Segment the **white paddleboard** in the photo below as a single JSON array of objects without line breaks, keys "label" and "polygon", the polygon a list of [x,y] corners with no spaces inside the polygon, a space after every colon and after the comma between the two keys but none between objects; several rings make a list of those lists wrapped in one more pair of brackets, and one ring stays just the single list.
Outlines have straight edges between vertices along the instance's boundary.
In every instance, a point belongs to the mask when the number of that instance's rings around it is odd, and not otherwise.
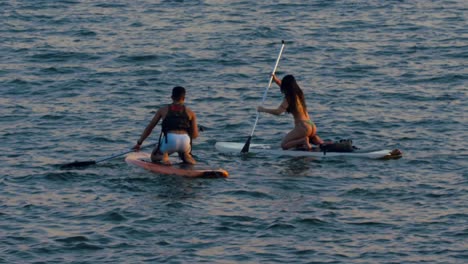
[{"label": "white paddleboard", "polygon": [[[367,151],[339,152],[327,152],[315,151],[293,150],[283,150],[279,148],[274,148],[267,144],[250,144],[249,153],[257,153],[266,154],[287,156],[298,157],[317,157],[321,158],[330,157],[348,157],[357,158],[380,159],[397,159],[402,157],[402,152],[396,149],[394,150],[389,150]],[[218,152],[229,154],[240,154],[241,151],[245,144],[246,143],[230,142],[218,142],[214,145]]]}]

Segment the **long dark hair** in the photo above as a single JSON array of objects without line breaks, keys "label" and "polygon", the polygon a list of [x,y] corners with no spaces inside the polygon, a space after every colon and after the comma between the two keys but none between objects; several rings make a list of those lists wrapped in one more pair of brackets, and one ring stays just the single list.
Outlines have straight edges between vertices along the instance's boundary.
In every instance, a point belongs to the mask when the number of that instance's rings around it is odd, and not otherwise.
[{"label": "long dark hair", "polygon": [[281,92],[285,95],[285,97],[288,103],[288,108],[285,110],[289,113],[297,114],[299,110],[298,109],[297,101],[299,101],[305,113],[307,112],[307,109],[304,97],[304,95],[301,89],[297,83],[293,75],[286,75],[282,80],[280,88]]}]

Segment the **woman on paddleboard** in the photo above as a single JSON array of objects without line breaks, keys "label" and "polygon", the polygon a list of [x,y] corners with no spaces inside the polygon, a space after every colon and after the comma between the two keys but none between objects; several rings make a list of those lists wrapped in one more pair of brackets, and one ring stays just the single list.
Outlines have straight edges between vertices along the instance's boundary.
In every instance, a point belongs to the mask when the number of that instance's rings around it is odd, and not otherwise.
[{"label": "woman on paddleboard", "polygon": [[135,151],[139,151],[142,143],[151,133],[154,128],[162,118],[162,131],[158,143],[152,152],[151,159],[154,162],[162,162],[166,164],[170,164],[169,159],[170,154],[177,152],[184,163],[192,164],[196,163],[191,154],[192,140],[198,137],[198,127],[195,113],[190,109],[184,105],[186,92],[184,87],[177,86],[172,89],[172,103],[163,107],[159,108],[155,115],[145,129],[134,147]]},{"label": "woman on paddleboard", "polygon": [[276,115],[279,115],[285,112],[293,114],[295,127],[294,129],[287,134],[282,141],[281,146],[284,150],[294,148],[305,148],[308,150],[312,150],[311,142],[316,145],[319,145],[324,143],[322,139],[317,134],[317,129],[314,123],[310,118],[307,109],[303,92],[297,83],[293,75],[286,75],[282,80],[278,79],[274,73],[272,76],[275,83],[279,86],[281,91],[284,95],[284,99],[278,108],[274,109],[266,108],[262,106],[258,106],[257,111],[260,112],[264,112]]}]

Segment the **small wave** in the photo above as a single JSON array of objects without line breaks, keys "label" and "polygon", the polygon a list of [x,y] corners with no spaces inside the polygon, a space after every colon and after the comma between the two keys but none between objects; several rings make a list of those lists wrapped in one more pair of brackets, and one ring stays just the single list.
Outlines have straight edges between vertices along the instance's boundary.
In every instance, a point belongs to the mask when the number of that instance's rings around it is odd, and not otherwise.
[{"label": "small wave", "polygon": [[269,230],[287,230],[294,229],[297,227],[293,225],[292,224],[282,223],[273,223],[266,228]]},{"label": "small wave", "polygon": [[80,67],[49,67],[41,69],[41,72],[47,74],[71,74],[79,72],[83,72],[87,70],[86,68]]},{"label": "small wave", "polygon": [[128,6],[129,5],[124,4],[112,3],[98,3],[100,4],[96,4],[95,7],[106,8],[124,8]]},{"label": "small wave", "polygon": [[54,52],[47,52],[36,54],[30,56],[31,60],[35,62],[44,62],[42,63],[49,62],[66,62],[72,60],[86,61],[91,60],[96,60],[100,58],[99,56],[86,53],[78,52],[70,52],[56,51]]},{"label": "small wave", "polygon": [[10,84],[21,85],[25,85],[29,83],[29,82],[22,79],[16,78],[18,79],[15,79],[9,82]]},{"label": "small wave", "polygon": [[86,216],[84,215],[80,218],[91,218],[100,220],[106,222],[122,222],[127,220],[127,219],[122,213],[114,211],[111,211],[95,215],[90,215]]},{"label": "small wave", "polygon": [[452,193],[438,193],[432,192],[425,195],[425,196],[429,198],[438,198],[451,197],[456,195]]},{"label": "small wave", "polygon": [[157,245],[164,246],[168,246],[172,244],[164,240],[162,240],[158,242],[157,241]]},{"label": "small wave", "polygon": [[137,228],[133,226],[125,225],[123,226],[118,226],[114,227],[109,230],[109,233],[120,237],[124,237],[137,239],[141,239],[147,237],[151,237],[154,235],[151,233],[147,232],[146,228]]},{"label": "small wave", "polygon": [[159,57],[156,55],[135,55],[131,56],[121,56],[116,59],[119,62],[145,62],[158,60]]},{"label": "small wave", "polygon": [[77,174],[76,173],[68,172],[62,172],[58,173],[49,173],[45,174],[44,178],[47,180],[52,181],[67,181],[72,177],[77,176]]},{"label": "small wave", "polygon": [[[449,214],[445,217],[448,217],[450,219],[458,219],[462,220],[463,219],[468,219],[468,214],[466,213],[452,213],[454,214]],[[468,233],[467,234],[468,236]]]},{"label": "small wave", "polygon": [[97,33],[93,31],[89,30],[85,30],[84,29],[80,30],[78,32],[74,33],[75,36],[88,37],[93,37],[97,35]]},{"label": "small wave", "polygon": [[40,119],[47,120],[60,120],[65,118],[68,116],[59,115],[48,114],[41,116]]},{"label": "small wave", "polygon": [[296,250],[295,253],[297,255],[311,255],[316,254],[316,251],[312,249],[304,249],[300,250]]},{"label": "small wave", "polygon": [[99,250],[103,249],[103,247],[96,245],[94,245],[90,243],[79,243],[73,246],[68,248],[68,250],[80,250],[78,251],[85,250]]},{"label": "small wave", "polygon": [[87,237],[83,236],[71,236],[73,237],[61,238],[57,239],[54,241],[66,243],[83,242],[89,241],[89,239]]},{"label": "small wave", "polygon": [[[185,206],[185,204],[181,202],[168,202],[170,203],[166,203],[166,206],[170,208],[184,208]],[[161,197],[167,197],[165,196],[161,195],[163,196]]]},{"label": "small wave", "polygon": [[347,224],[359,226],[375,227],[386,228],[391,228],[396,226],[392,224],[377,222],[367,221],[365,222],[355,222],[349,223]]},{"label": "small wave", "polygon": [[135,23],[131,23],[130,26],[131,27],[142,27],[145,25],[143,23],[139,22],[133,22]]},{"label": "small wave", "polygon": [[250,197],[257,198],[269,199],[273,200],[274,198],[274,197],[263,192],[257,191],[235,190],[237,191],[230,191],[222,193],[223,195],[236,196]]},{"label": "small wave", "polygon": [[253,217],[241,215],[235,215],[233,216],[221,216],[221,218],[226,219],[232,220],[238,222],[252,222],[258,219]]},{"label": "small wave", "polygon": [[423,78],[418,78],[407,81],[407,83],[412,84],[434,83],[448,85],[446,84],[454,83],[462,81],[466,81],[468,79],[468,75],[456,74],[445,74],[447,75],[435,76],[430,76]]},{"label": "small wave", "polygon": [[396,197],[399,197],[403,195],[403,191],[395,188],[393,189],[390,188],[376,189],[352,188],[354,189],[352,189],[347,191],[341,196],[350,196],[354,197],[355,196],[360,197],[358,196],[376,198]]},{"label": "small wave", "polygon": [[298,219],[294,221],[298,223],[299,224],[304,224],[314,226],[320,226],[328,224],[328,222],[321,220],[317,218],[301,218],[303,219]]}]

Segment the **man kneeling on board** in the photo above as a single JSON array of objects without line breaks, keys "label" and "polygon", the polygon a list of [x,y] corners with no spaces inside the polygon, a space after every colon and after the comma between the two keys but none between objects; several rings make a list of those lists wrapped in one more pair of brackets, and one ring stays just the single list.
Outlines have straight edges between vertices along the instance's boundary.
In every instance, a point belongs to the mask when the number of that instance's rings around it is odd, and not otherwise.
[{"label": "man kneeling on board", "polygon": [[173,102],[170,104],[159,108],[155,115],[145,129],[134,147],[135,151],[139,151],[142,143],[151,133],[154,128],[162,118],[162,129],[158,144],[156,146],[152,152],[151,157],[152,162],[162,162],[166,164],[170,164],[169,159],[170,154],[177,152],[184,163],[192,164],[196,163],[191,153],[192,145],[192,139],[198,138],[198,127],[195,113],[190,109],[184,105],[186,92],[184,87],[177,86],[173,88],[171,97]]}]

